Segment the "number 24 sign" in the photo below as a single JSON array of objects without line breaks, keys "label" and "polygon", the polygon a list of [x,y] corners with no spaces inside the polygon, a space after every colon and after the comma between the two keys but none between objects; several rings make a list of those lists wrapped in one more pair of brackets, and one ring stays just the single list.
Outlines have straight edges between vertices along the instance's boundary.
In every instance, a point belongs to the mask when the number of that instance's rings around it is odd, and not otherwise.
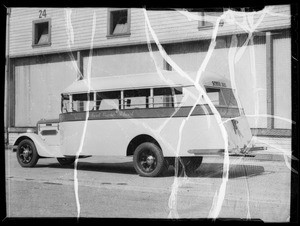
[{"label": "number 24 sign", "polygon": [[45,8],[44,10],[39,10],[39,18],[46,18],[46,14],[47,15]]}]

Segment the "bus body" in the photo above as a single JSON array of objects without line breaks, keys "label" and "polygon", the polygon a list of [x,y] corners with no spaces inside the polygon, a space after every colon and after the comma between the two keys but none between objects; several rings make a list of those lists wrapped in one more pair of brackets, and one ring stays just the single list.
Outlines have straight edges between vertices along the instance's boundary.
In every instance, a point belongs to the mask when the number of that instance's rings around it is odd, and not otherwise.
[{"label": "bus body", "polygon": [[[19,162],[23,166],[33,166],[36,162],[27,157],[36,150],[38,157],[56,157],[62,165],[73,162],[76,156],[133,156],[135,169],[141,176],[158,176],[170,164],[175,164],[173,159],[182,159],[183,169],[195,170],[201,163],[203,156],[224,154],[226,144],[228,144],[228,154],[246,155],[251,149],[251,141],[252,135],[242,108],[238,105],[228,80],[221,76],[207,72],[202,72],[199,83],[194,84],[196,73],[190,73],[182,75],[172,71],[163,71],[159,73],[153,73],[95,78],[80,80],[73,83],[61,94],[61,113],[58,120],[42,120],[37,123],[37,132],[22,134],[16,140],[15,145]],[[20,142],[27,139],[33,141],[27,146]],[[222,130],[222,125],[226,131],[226,136]],[[210,99],[208,104],[205,94]]]}]

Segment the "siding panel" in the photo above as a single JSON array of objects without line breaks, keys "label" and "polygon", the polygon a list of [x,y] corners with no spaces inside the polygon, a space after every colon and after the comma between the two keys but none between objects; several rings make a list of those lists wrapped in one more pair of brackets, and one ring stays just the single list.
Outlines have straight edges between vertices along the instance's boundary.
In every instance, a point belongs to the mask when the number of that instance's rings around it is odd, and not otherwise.
[{"label": "siding panel", "polygon": [[[26,55],[31,55],[55,52],[60,52],[69,51],[70,48],[74,50],[88,48],[92,45],[94,48],[108,46],[133,44],[146,43],[146,39],[144,14],[142,10],[135,8],[131,9],[131,34],[129,37],[107,38],[107,8],[46,8],[47,14],[47,18],[51,18],[51,46],[43,47],[32,47],[32,21],[37,20],[39,16],[39,11],[45,8],[12,8],[10,22],[10,57],[16,57]],[[212,29],[198,31],[198,21],[191,21],[179,12],[174,10],[169,11],[147,11],[151,25],[159,39],[163,43],[183,41],[189,39],[193,40],[210,38],[212,34]],[[290,9],[288,5],[270,7],[272,14],[266,14],[264,19],[261,24],[257,27],[257,31],[270,29],[283,28],[290,28]],[[227,21],[224,26],[219,28],[218,35],[237,33],[245,33],[244,29],[236,24],[231,24]],[[72,40],[68,32],[72,28],[67,26],[67,12],[71,12],[71,23],[74,36]],[[92,36],[92,23],[94,13],[96,17],[96,27],[95,31],[94,42],[91,44]],[[243,22],[243,14],[235,12],[234,17],[239,22]],[[261,13],[256,13],[254,17],[254,23],[257,21]],[[251,20],[248,20],[247,24],[251,24]]]}]

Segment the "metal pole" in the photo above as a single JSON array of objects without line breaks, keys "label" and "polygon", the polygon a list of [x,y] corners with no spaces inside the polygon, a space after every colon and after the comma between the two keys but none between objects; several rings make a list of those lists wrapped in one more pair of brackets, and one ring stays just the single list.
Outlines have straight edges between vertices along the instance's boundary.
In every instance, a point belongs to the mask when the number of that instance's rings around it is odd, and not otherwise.
[{"label": "metal pole", "polygon": [[8,131],[9,121],[9,117],[13,117],[8,115],[8,87],[7,89],[10,69],[9,48],[9,34],[10,30],[9,28],[10,24],[9,22],[10,18],[11,8],[7,8],[6,25],[6,48],[5,53],[6,57],[5,72],[5,89],[4,108],[4,120],[5,126],[4,124],[5,130],[6,139],[5,144],[8,145],[9,143],[9,135]]}]

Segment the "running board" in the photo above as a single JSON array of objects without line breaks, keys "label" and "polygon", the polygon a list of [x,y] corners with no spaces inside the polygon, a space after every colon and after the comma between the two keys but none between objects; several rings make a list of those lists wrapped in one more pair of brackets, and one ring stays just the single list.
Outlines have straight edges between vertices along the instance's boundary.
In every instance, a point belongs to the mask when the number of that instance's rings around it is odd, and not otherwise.
[{"label": "running board", "polygon": [[[191,149],[187,151],[187,152],[191,154],[205,156],[224,156],[225,150],[223,149]],[[228,152],[229,156],[237,156],[252,157],[256,157],[254,156],[256,155],[251,153],[256,151],[263,150],[267,150],[267,148],[265,147],[252,147],[247,149],[246,153],[236,153]]]}]

